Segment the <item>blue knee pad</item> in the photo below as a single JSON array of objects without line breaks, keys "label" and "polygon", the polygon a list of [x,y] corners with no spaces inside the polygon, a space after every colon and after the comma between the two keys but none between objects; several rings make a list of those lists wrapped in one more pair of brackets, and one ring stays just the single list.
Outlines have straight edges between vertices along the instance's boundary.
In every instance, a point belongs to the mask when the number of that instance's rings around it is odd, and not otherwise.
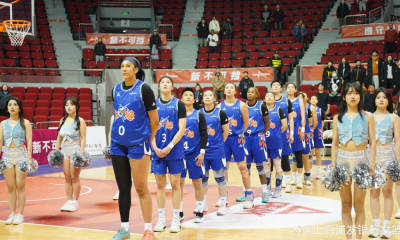
[{"label": "blue knee pad", "polygon": [[266,174],[266,171],[265,171],[263,163],[260,163],[256,164],[256,167],[258,171],[259,175],[263,175]]},{"label": "blue knee pad", "polygon": [[227,185],[227,184],[226,180],[224,176],[220,177],[215,177],[215,179],[217,183],[218,187],[223,187]]},{"label": "blue knee pad", "polygon": [[247,166],[248,172],[250,175],[251,171],[251,163],[248,163]]},{"label": "blue knee pad", "polygon": [[209,177],[203,177],[202,180],[202,185],[203,187],[207,187],[208,185],[208,181]]}]

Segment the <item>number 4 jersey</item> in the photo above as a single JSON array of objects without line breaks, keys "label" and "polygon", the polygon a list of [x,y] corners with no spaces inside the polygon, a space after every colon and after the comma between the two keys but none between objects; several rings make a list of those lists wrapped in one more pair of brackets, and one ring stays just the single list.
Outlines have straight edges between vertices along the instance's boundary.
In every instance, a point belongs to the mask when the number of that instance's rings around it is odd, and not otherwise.
[{"label": "number 4 jersey", "polygon": [[187,119],[185,131],[184,135],[182,138],[184,141],[184,147],[185,159],[193,159],[199,155],[200,151],[201,139],[199,126],[200,120],[199,116],[200,112],[199,110],[193,110],[193,111],[189,116],[188,114],[186,119]]}]

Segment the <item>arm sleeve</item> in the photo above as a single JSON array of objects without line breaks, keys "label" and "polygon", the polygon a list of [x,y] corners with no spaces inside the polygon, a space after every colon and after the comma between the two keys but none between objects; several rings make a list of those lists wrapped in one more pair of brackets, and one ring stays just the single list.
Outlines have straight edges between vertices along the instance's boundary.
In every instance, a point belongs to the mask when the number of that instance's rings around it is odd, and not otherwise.
[{"label": "arm sleeve", "polygon": [[178,119],[185,118],[186,118],[187,114],[186,113],[186,108],[184,104],[181,100],[178,100]]},{"label": "arm sleeve", "polygon": [[157,107],[155,101],[155,96],[152,90],[149,85],[145,84],[143,84],[141,91],[143,103],[144,103],[147,112],[148,111],[149,111],[157,109]]},{"label": "arm sleeve", "polygon": [[208,141],[207,126],[205,118],[203,114],[203,113],[200,112],[199,115],[199,127],[201,139],[201,149],[206,149],[206,146]]},{"label": "arm sleeve", "polygon": [[262,116],[268,116],[269,115],[268,108],[267,109],[266,105],[262,104],[261,106]]},{"label": "arm sleeve", "polygon": [[311,109],[307,108],[308,110],[308,118],[312,118],[313,117]]},{"label": "arm sleeve", "polygon": [[229,123],[229,121],[226,113],[222,110],[220,110],[220,119],[221,125],[224,125]]},{"label": "arm sleeve", "polygon": [[280,108],[279,111],[279,117],[282,121],[282,119],[286,119],[286,116],[284,110]]},{"label": "arm sleeve", "polygon": [[293,111],[292,104],[290,100],[288,99],[287,98],[288,104],[288,113],[292,113]]},{"label": "arm sleeve", "polygon": [[321,113],[321,121],[322,121],[326,120],[326,114],[324,110],[320,109]]}]

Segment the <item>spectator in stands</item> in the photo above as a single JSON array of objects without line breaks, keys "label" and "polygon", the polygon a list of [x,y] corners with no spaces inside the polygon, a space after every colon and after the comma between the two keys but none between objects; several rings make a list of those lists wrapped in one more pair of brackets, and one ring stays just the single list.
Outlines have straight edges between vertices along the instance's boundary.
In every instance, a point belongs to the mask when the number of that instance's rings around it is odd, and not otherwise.
[{"label": "spectator in stands", "polygon": [[278,3],[276,6],[276,10],[274,12],[273,18],[274,17],[275,30],[282,30],[282,23],[284,19],[285,15],[284,17],[284,12],[281,8],[280,10],[280,6]]},{"label": "spectator in stands", "polygon": [[195,101],[194,105],[193,105],[195,109],[200,110],[202,107],[203,109],[203,91],[200,85],[198,84],[196,84],[195,89]]},{"label": "spectator in stands", "polygon": [[[201,17],[201,19],[198,23],[196,29],[197,31],[198,29],[198,28],[201,24],[202,26],[202,21],[205,20],[204,17]],[[204,23],[205,23],[205,22],[204,21]]]},{"label": "spectator in stands", "polygon": [[340,79],[339,79],[335,70],[334,69],[331,73],[331,77],[329,81],[328,82],[328,87],[330,99],[330,102],[331,106],[334,102],[338,107],[340,103],[341,89],[342,84]]},{"label": "spectator in stands", "polygon": [[392,93],[392,96],[396,96],[400,89],[400,61],[398,61],[398,66],[395,66],[393,74],[393,87],[394,89]]},{"label": "spectator in stands", "polygon": [[245,70],[243,74],[244,76],[241,80],[239,84],[239,92],[243,99],[247,100],[247,92],[249,88],[254,87],[254,83],[252,79],[248,77],[248,72],[246,71]]},{"label": "spectator in stands", "polygon": [[368,87],[369,93],[367,94],[365,94],[365,101],[366,109],[368,112],[372,112],[372,104],[373,98],[375,91],[375,89],[374,84],[370,84]]},{"label": "spectator in stands", "polygon": [[382,66],[381,71],[381,77],[382,81],[381,82],[381,86],[385,88],[391,89],[393,88],[393,84],[394,72],[395,68],[398,68],[396,64],[392,58],[393,57],[389,55],[387,58],[387,59]]},{"label": "spectator in stands", "polygon": [[341,2],[337,9],[336,14],[337,17],[339,21],[339,35],[341,32],[341,27],[345,25],[346,25],[345,20],[345,18],[348,14],[349,16],[349,8],[347,4],[346,4],[344,0],[341,0]]},{"label": "spectator in stands", "polygon": [[396,48],[396,44],[399,37],[399,32],[398,34],[397,30],[393,29],[393,23],[389,23],[389,30],[386,30],[385,35],[384,42],[385,40],[385,53],[397,53]]},{"label": "spectator in stands", "polygon": [[328,84],[331,78],[331,73],[334,71],[336,71],[336,68],[333,66],[332,61],[329,61],[327,67],[324,69],[322,79],[322,84],[323,84],[325,89],[328,89]]},{"label": "spectator in stands", "polygon": [[2,87],[2,91],[0,91],[0,116],[6,116],[6,108],[7,110],[6,104],[7,102],[12,96],[9,90],[7,85],[5,84],[3,84]]},{"label": "spectator in stands", "polygon": [[376,50],[373,50],[371,58],[368,61],[367,69],[368,71],[367,80],[367,84],[374,84],[375,86],[375,88],[379,88],[379,83],[381,79],[382,81],[381,75],[380,73],[383,61],[383,59],[378,56]]},{"label": "spectator in stands", "polygon": [[330,104],[329,95],[328,93],[324,91],[324,84],[320,83],[318,85],[318,90],[319,92],[315,94],[318,100],[317,106],[326,112],[326,115],[328,115],[330,111]]},{"label": "spectator in stands", "polygon": [[282,62],[282,58],[279,57],[279,52],[277,51],[276,50],[274,56],[271,60],[271,63],[274,68],[276,69],[276,73],[277,77],[276,78],[277,80],[281,80],[281,74]]},{"label": "spectator in stands", "polygon": [[161,49],[161,43],[162,41],[160,35],[158,35],[158,33],[157,29],[154,29],[153,34],[150,38],[150,46],[151,54],[153,55],[157,55],[159,50]]},{"label": "spectator in stands", "polygon": [[362,87],[366,85],[366,73],[365,69],[361,64],[361,60],[357,60],[356,62],[356,66],[352,69],[351,76],[351,82],[354,82],[359,81]]},{"label": "spectator in stands", "polygon": [[226,21],[224,22],[222,26],[222,30],[225,36],[225,39],[232,39],[233,27],[234,24],[233,23],[230,18],[231,17],[227,17]]},{"label": "spectator in stands", "polygon": [[362,96],[361,95],[361,99],[365,104],[365,101],[366,91],[364,87],[362,86],[361,85],[360,81],[355,81],[356,84],[360,86],[361,86]]},{"label": "spectator in stands", "polygon": [[216,68],[216,72],[214,75],[212,79],[213,89],[217,97],[217,100],[224,99],[224,88],[225,82],[224,75],[220,73],[220,68],[218,67]]},{"label": "spectator in stands", "polygon": [[220,31],[220,26],[218,21],[217,21],[215,16],[213,16],[212,21],[210,21],[209,25],[209,29],[210,31],[214,30],[214,33],[218,35],[218,34]]},{"label": "spectator in stands", "polygon": [[215,34],[213,29],[212,31],[211,29],[211,33],[208,36],[207,41],[210,49],[210,53],[217,53],[217,43],[219,39],[218,38],[218,34]]},{"label": "spectator in stands", "polygon": [[368,1],[369,0],[357,0],[359,6],[359,10],[360,12],[362,11],[366,11],[366,5]]},{"label": "spectator in stands", "polygon": [[302,20],[299,20],[298,25],[297,23],[293,29],[293,34],[296,38],[296,43],[303,43],[304,39],[304,37],[307,33],[305,25],[302,22]]},{"label": "spectator in stands", "polygon": [[351,82],[350,74],[351,70],[350,66],[345,57],[343,57],[342,60],[343,61],[339,64],[337,73],[339,78],[342,82],[342,85],[345,86],[346,84]]},{"label": "spectator in stands", "polygon": [[98,41],[99,42],[95,45],[94,50],[96,57],[96,63],[97,65],[97,61],[104,61],[104,56],[106,53],[106,47],[104,43],[102,42],[102,38],[99,38]]},{"label": "spectator in stands", "polygon": [[268,32],[268,36],[267,34],[268,38],[270,34],[270,25],[271,11],[269,10],[267,5],[264,5],[264,11],[263,9],[261,18],[262,19],[261,23],[262,27],[262,31],[266,31]]},{"label": "spectator in stands", "polygon": [[207,24],[206,25],[205,21],[203,17],[201,21],[197,26],[197,30],[198,36],[200,47],[206,47],[207,45],[207,38],[209,34],[209,28]]}]

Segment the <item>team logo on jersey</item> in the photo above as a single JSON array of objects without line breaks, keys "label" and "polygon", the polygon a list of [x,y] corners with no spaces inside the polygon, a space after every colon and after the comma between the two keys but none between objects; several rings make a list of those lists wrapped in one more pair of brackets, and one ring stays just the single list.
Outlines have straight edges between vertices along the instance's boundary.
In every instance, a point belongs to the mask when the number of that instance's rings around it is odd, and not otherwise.
[{"label": "team logo on jersey", "polygon": [[207,126],[207,131],[208,135],[214,136],[215,134],[215,129],[214,129],[210,126],[213,124],[211,124]]},{"label": "team logo on jersey", "polygon": [[186,128],[184,134],[185,137],[188,138],[194,138],[194,132],[192,131],[190,131],[190,127],[188,128]]},{"label": "team logo on jersey", "polygon": [[237,120],[235,120],[233,116],[232,117],[228,117],[229,122],[229,126],[232,126],[236,127],[237,125]]},{"label": "team logo on jersey", "polygon": [[276,125],[274,122],[270,122],[270,128],[275,129]]},{"label": "team logo on jersey", "polygon": [[162,128],[164,128],[166,131],[167,129],[172,130],[173,128],[173,122],[171,122],[167,119],[170,117],[165,117],[167,118],[162,118],[159,122],[158,130]]},{"label": "team logo on jersey", "polygon": [[132,121],[136,118],[135,117],[134,111],[130,110],[129,110],[128,106],[130,103],[126,104],[128,105],[122,106],[120,103],[119,106],[118,110],[119,111],[115,110],[115,120],[121,118],[124,123],[125,120]]},{"label": "team logo on jersey", "polygon": [[292,112],[294,118],[298,117],[297,116],[297,112]]},{"label": "team logo on jersey", "polygon": [[258,122],[252,118],[255,118],[253,117],[249,119],[249,123],[250,127],[257,127],[258,126]]}]

